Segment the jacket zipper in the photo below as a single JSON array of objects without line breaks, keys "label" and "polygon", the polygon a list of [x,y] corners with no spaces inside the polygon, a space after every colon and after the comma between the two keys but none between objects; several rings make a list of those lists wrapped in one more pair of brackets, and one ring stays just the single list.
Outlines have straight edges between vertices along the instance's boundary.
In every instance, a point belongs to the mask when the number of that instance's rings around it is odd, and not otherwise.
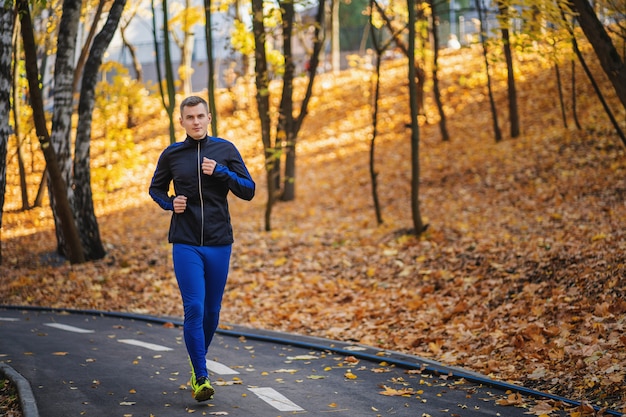
[{"label": "jacket zipper", "polygon": [[198,183],[199,195],[200,199],[201,213],[201,217],[200,240],[200,246],[204,246],[204,205],[202,189],[202,183],[201,176],[202,172],[201,165],[201,154],[200,152],[201,148],[201,144],[198,140],[197,147],[197,153]]}]

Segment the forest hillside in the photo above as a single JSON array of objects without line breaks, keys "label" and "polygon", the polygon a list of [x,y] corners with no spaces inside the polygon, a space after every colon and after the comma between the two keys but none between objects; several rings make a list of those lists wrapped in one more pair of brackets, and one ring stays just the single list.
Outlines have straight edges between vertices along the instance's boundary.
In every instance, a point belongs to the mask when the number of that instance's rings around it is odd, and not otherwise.
[{"label": "forest hillside", "polygon": [[[626,151],[580,67],[576,66],[576,106],[581,129],[576,128],[572,115],[571,66],[561,65],[568,128],[563,125],[554,68],[535,55],[517,55],[516,74],[522,136],[514,139],[508,136],[506,78],[499,65],[494,72],[494,92],[504,140],[496,144],[479,51],[466,49],[442,55],[439,74],[451,140],[442,142],[435,108],[427,90],[426,115],[420,119],[421,213],[429,229],[418,239],[410,233],[410,141],[406,60],[386,61],[383,67],[375,160],[384,225],[376,225],[369,171],[369,153],[372,131],[372,71],[356,67],[339,75],[321,74],[316,81],[313,99],[298,142],[296,201],[278,204],[273,210],[273,231],[264,232],[265,176],[253,88],[242,84],[218,98],[219,134],[238,145],[257,183],[257,195],[251,203],[230,199],[236,240],[221,322],[357,342],[425,357],[538,390],[626,412]],[[147,189],[159,153],[168,143],[167,118],[157,98],[144,98],[137,127],[108,141],[117,113],[96,114],[92,155],[94,198],[102,237],[108,253],[104,260],[72,266],[55,256],[55,235],[49,207],[21,211],[15,153],[9,151],[9,176],[2,232],[3,263],[0,267],[0,297],[2,304],[109,310],[179,317],[183,316],[167,241],[168,215],[149,199]],[[586,55],[622,129],[626,129],[626,117],[591,52]],[[29,192],[34,195],[41,177],[42,153],[33,146],[35,159],[30,161]],[[531,414],[548,415],[558,404],[547,402],[530,409]]]}]

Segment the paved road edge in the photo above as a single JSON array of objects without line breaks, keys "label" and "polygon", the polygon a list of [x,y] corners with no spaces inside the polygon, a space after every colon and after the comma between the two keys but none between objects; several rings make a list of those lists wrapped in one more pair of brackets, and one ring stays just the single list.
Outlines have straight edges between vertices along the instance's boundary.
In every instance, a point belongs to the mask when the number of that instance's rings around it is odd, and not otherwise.
[{"label": "paved road edge", "polygon": [[0,362],[0,375],[9,380],[14,384],[18,392],[18,396],[20,400],[20,404],[22,411],[24,417],[39,417],[39,413],[36,401],[29,382],[20,374],[10,366],[8,364]]},{"label": "paved road edge", "polygon": [[[239,325],[224,323],[219,326],[216,333],[236,337],[242,337],[255,340],[296,346],[354,356],[358,358],[372,361],[383,360],[394,365],[410,369],[421,369],[429,373],[446,375],[458,379],[462,378],[474,383],[506,389],[536,398],[556,400],[573,407],[581,406],[582,402],[555,395],[530,389],[511,383],[492,379],[487,376],[462,368],[446,365],[436,361],[395,351],[354,343],[340,341],[313,336],[301,335],[272,330],[260,329]],[[0,309],[58,312],[65,312],[75,314],[88,314],[142,321],[157,324],[169,324],[179,327],[183,324],[181,319],[176,317],[145,315],[147,314],[94,310],[87,310],[18,305],[0,305]],[[626,417],[626,415],[617,410],[607,409],[603,411],[609,415],[619,417]],[[30,386],[28,387],[37,414],[29,415],[23,417],[39,417]],[[361,347],[364,351],[350,350],[354,347]],[[600,410],[599,406],[593,405],[593,410]]]}]

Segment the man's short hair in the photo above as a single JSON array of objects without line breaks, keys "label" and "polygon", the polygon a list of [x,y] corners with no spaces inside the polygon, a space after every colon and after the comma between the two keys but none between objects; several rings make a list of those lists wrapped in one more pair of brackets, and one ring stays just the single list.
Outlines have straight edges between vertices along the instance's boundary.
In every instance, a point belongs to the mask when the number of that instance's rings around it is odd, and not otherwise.
[{"label": "man's short hair", "polygon": [[202,97],[196,96],[189,96],[182,101],[180,105],[180,114],[182,115],[185,106],[186,107],[194,107],[201,104],[204,105],[204,106],[207,111],[208,114],[209,112],[209,107],[207,102]]}]

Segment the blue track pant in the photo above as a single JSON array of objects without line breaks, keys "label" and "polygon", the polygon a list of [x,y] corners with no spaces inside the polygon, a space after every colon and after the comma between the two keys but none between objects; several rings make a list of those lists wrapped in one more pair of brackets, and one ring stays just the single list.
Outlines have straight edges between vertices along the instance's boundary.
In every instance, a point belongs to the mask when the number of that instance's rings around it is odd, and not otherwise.
[{"label": "blue track pant", "polygon": [[195,246],[183,244],[173,244],[173,258],[174,270],[182,298],[184,310],[184,318],[183,333],[187,349],[196,377],[208,376],[206,365],[206,355],[210,344],[219,322],[220,308],[228,274],[232,245],[218,246]]}]

